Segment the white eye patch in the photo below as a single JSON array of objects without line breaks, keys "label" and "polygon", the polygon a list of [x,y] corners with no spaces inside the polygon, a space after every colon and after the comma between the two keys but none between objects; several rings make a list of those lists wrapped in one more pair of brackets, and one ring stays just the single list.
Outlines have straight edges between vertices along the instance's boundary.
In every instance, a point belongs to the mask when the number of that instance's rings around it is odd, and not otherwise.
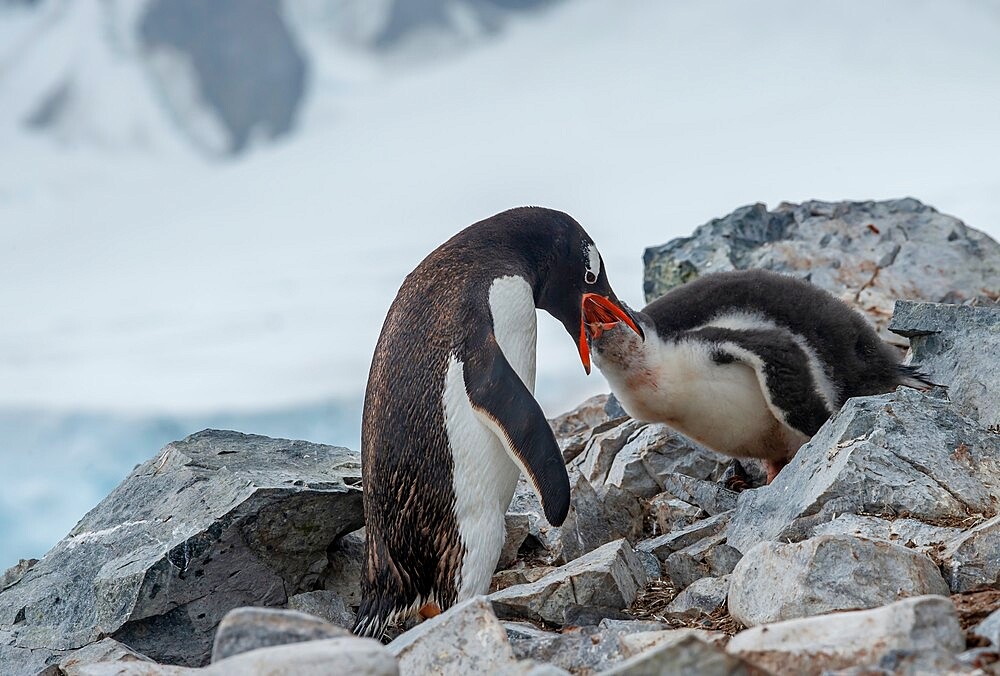
[{"label": "white eye patch", "polygon": [[597,248],[593,243],[588,243],[585,248],[585,252],[586,258],[585,263],[586,267],[585,278],[585,282],[589,284],[595,284],[600,274],[601,268],[601,258]]}]

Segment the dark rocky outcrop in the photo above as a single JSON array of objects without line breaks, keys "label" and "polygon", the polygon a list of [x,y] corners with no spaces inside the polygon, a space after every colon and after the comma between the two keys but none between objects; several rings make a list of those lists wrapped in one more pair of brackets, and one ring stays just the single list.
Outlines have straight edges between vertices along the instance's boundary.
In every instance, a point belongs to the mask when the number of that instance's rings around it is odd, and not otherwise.
[{"label": "dark rocky outcrop", "polygon": [[359,456],[346,449],[307,443],[209,430],[168,445],[151,460],[139,466],[38,563],[0,593],[0,663],[21,663],[24,671],[39,670],[62,655],[108,635],[158,661],[194,666],[208,661],[215,628],[227,610],[244,605],[282,606],[295,592],[308,590],[316,584],[316,569],[325,567],[328,547],[339,537],[362,526]]}]

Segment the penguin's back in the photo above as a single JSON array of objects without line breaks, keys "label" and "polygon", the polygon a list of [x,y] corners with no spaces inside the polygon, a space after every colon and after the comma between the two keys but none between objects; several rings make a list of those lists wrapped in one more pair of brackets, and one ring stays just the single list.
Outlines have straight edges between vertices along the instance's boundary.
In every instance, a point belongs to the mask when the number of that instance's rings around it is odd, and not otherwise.
[{"label": "penguin's back", "polygon": [[738,330],[782,330],[793,336],[801,348],[818,363],[827,382],[825,396],[834,407],[840,407],[848,397],[886,392],[900,382],[899,357],[893,348],[882,341],[863,317],[838,298],[805,280],[765,270],[748,270],[709,274],[672,290],[645,307],[642,312],[651,318],[657,333],[665,341],[684,333],[708,327]]}]

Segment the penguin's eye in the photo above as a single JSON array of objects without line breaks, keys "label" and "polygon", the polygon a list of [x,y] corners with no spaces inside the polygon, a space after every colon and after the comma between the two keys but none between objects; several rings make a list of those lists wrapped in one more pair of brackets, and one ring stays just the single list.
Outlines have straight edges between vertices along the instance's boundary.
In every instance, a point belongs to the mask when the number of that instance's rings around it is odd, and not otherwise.
[{"label": "penguin's eye", "polygon": [[601,260],[600,255],[596,247],[593,243],[585,243],[584,251],[585,281],[587,284],[592,285],[596,283],[600,274],[601,264]]}]

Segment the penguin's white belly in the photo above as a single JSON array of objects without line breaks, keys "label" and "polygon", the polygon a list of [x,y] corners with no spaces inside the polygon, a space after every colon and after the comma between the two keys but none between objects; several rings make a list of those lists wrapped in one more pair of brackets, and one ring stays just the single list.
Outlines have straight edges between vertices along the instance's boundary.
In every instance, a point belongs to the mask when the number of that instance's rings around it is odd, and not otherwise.
[{"label": "penguin's white belly", "polygon": [[[453,461],[454,514],[465,553],[456,585],[458,602],[486,593],[505,540],[505,513],[513,496],[520,470],[510,457],[504,445],[493,430],[483,424],[473,408],[466,389],[463,363],[453,355],[449,362],[443,398],[445,424]],[[521,277],[505,277],[495,280],[490,289],[489,300],[497,342],[508,361],[529,390],[533,392],[535,373],[536,314],[531,286]]]},{"label": "penguin's white belly", "polygon": [[696,342],[662,343],[653,335],[646,342],[657,341],[658,345],[649,345],[641,357],[642,365],[631,364],[625,369],[615,362],[601,364],[601,368],[626,411],[636,419],[652,422],[664,422],[716,451],[732,454],[742,454],[774,435],[776,419],[769,408],[753,368],[739,364],[721,367],[712,360],[709,346]]}]

